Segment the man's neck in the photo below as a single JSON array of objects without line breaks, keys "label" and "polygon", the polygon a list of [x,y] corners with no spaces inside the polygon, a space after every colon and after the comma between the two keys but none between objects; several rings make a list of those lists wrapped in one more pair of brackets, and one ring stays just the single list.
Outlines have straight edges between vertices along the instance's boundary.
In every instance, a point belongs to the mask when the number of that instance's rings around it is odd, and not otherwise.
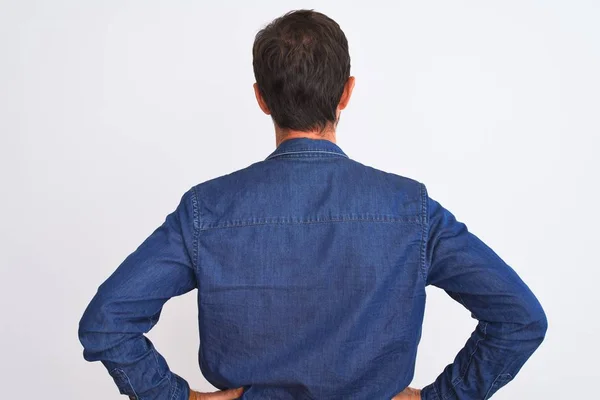
[{"label": "man's neck", "polygon": [[289,130],[284,132],[276,128],[276,146],[279,146],[283,141],[294,138],[301,138],[301,137],[313,139],[326,140],[336,143],[336,134],[335,130],[327,130],[322,132],[314,131],[311,132],[307,131],[293,131]]}]

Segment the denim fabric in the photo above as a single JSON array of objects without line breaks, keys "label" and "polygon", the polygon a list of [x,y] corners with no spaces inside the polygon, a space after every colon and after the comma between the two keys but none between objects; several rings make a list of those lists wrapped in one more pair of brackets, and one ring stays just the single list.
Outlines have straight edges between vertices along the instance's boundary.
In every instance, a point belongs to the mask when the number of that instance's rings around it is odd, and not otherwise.
[{"label": "denim fabric", "polygon": [[[218,389],[246,387],[241,399],[326,399],[389,400],[412,382],[426,301],[426,285],[439,287],[468,310],[479,323],[456,357],[422,392],[422,400],[485,400],[511,381],[543,340],[547,327],[546,315],[536,297],[514,270],[441,204],[429,196],[423,182],[373,168],[349,158],[338,145],[327,140],[296,138],[284,141],[267,158],[232,173],[197,184],[184,193],[179,204],[99,288],[80,320],[79,333],[86,361],[102,361],[121,392],[133,399],[188,400],[189,383],[173,372],[145,335],[157,322],[165,301],[198,288],[199,366],[205,378]],[[438,335],[452,326],[443,326]]]}]

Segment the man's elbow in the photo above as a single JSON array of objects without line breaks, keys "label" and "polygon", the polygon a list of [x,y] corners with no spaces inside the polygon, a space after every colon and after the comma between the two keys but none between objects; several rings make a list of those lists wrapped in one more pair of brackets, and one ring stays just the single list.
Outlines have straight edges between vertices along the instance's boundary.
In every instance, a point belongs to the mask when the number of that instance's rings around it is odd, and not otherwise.
[{"label": "man's elbow", "polygon": [[538,320],[537,319],[536,324],[538,335],[538,339],[541,343],[545,338],[547,332],[548,326],[548,322],[547,318],[546,313],[542,310]]},{"label": "man's elbow", "polygon": [[510,317],[500,323],[487,327],[487,333],[489,336],[512,341],[519,342],[516,346],[522,350],[528,349],[534,350],[544,341],[548,328],[548,319],[546,313],[537,298],[529,291],[529,295],[520,296],[516,302],[512,304],[508,309]]},{"label": "man's elbow", "polygon": [[544,340],[548,329],[548,319],[546,313],[537,299],[535,299],[531,302],[528,322],[526,325],[526,339],[531,340],[532,344],[537,348]]},{"label": "man's elbow", "polygon": [[107,347],[106,343],[109,332],[107,328],[109,327],[106,308],[106,303],[100,296],[96,295],[86,308],[78,324],[78,337],[80,342],[84,349],[83,354],[84,359],[88,361],[95,361],[101,359],[101,354]]}]

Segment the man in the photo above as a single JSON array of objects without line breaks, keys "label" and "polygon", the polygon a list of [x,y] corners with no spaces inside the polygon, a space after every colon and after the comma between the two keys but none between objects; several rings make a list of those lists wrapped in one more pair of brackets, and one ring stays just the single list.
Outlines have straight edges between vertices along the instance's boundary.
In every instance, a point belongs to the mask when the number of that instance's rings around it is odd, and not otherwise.
[{"label": "man", "polygon": [[[479,400],[488,398],[513,379],[545,337],[547,322],[545,312],[531,290],[501,258],[427,193],[424,183],[367,166],[349,157],[336,143],[336,128],[342,110],[347,106],[354,86],[346,37],[336,22],[321,13],[300,9],[276,19],[257,34],[253,49],[254,89],[259,108],[274,121],[277,149],[248,167],[195,185],[183,195],[178,206],[99,288],[80,321],[79,333],[86,361],[102,361],[121,392],[133,399],[368,399]],[[408,386],[412,379],[424,312],[427,284],[439,287],[468,310],[479,322],[464,347],[432,383],[419,390]],[[191,390],[186,380],[173,372],[145,335],[157,322],[165,301],[198,288],[200,346],[198,357],[203,376],[221,392],[199,393]]]}]

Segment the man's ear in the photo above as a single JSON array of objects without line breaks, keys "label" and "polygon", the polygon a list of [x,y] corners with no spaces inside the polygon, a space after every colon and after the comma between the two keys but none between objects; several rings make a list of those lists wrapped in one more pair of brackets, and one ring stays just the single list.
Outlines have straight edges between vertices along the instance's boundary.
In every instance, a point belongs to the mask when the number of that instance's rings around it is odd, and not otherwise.
[{"label": "man's ear", "polygon": [[253,85],[254,90],[256,99],[260,108],[265,114],[270,115],[270,111],[263,98],[260,93],[257,83],[255,82]]},{"label": "man's ear", "polygon": [[344,90],[340,99],[338,106],[338,110],[343,110],[347,105],[350,99],[355,83],[355,78],[354,76],[350,76],[344,86]]}]

